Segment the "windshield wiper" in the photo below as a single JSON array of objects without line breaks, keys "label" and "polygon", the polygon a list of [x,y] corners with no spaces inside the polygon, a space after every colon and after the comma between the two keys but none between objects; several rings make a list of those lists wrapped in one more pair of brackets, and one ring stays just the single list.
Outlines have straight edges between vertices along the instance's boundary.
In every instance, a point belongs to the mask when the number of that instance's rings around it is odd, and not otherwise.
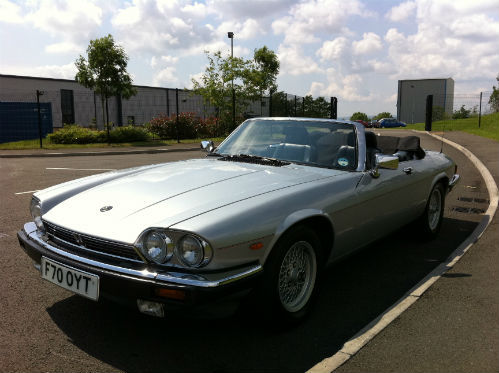
[{"label": "windshield wiper", "polygon": [[225,161],[242,162],[257,164],[268,165],[279,167],[291,164],[289,162],[283,161],[273,158],[264,157],[255,155],[243,154],[238,154],[236,155],[223,155],[219,160]]}]

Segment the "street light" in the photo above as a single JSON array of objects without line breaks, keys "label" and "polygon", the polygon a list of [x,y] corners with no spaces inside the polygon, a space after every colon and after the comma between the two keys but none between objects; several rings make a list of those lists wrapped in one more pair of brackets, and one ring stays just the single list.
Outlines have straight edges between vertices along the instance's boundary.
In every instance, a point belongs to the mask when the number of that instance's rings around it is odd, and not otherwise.
[{"label": "street light", "polygon": [[[235,94],[233,82],[233,75],[232,77],[232,83],[231,81],[232,89],[232,129],[236,128],[235,127]],[[231,39],[231,62],[234,62],[232,61],[233,55],[233,47],[234,33],[232,32],[228,32],[227,34],[229,39]]]}]

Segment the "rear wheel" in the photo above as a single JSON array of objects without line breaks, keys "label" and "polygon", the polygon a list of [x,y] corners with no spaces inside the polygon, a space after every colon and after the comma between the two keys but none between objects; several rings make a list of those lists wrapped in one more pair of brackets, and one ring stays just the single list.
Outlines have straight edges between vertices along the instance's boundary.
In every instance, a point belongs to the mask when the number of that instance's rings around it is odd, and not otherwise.
[{"label": "rear wheel", "polygon": [[433,188],[429,196],[425,210],[425,211],[418,221],[418,228],[425,238],[435,238],[438,234],[440,230],[443,219],[443,215],[445,203],[445,190],[442,183],[437,183]]},{"label": "rear wheel", "polygon": [[260,289],[262,297],[264,310],[266,315],[279,322],[290,323],[296,322],[304,318],[308,312],[314,300],[317,290],[317,285],[322,263],[322,254],[320,241],[315,233],[307,227],[301,226],[292,229],[282,237],[272,251],[264,267],[264,279]]}]

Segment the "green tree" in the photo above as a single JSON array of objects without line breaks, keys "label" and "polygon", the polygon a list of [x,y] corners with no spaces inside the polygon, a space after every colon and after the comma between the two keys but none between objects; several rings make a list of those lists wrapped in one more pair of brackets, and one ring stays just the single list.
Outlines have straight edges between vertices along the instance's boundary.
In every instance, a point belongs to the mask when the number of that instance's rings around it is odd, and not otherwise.
[{"label": "green tree", "polygon": [[248,93],[244,88],[242,79],[247,68],[247,62],[241,58],[233,57],[223,57],[221,51],[217,51],[211,56],[209,52],[205,51],[209,63],[205,71],[200,80],[192,79],[193,87],[193,94],[197,94],[201,95],[206,103],[216,108],[217,116],[221,122],[225,132],[228,132],[232,129],[230,125],[232,116],[232,88],[234,89],[236,100],[236,115],[241,116],[248,100]]},{"label": "green tree", "polygon": [[280,64],[277,55],[265,46],[254,50],[254,55],[253,60],[249,62],[249,66],[244,72],[244,83],[252,101],[261,101],[264,95],[275,92],[277,89],[276,79],[279,72]]},{"label": "green tree", "polygon": [[470,116],[471,110],[465,109],[465,105],[462,105],[460,109],[453,112],[452,119],[460,119],[469,118]]},{"label": "green tree", "polygon": [[[136,94],[136,90],[132,84],[132,80],[126,69],[128,61],[128,57],[124,50],[121,46],[115,44],[113,37],[109,34],[108,36],[91,40],[87,50],[88,60],[80,55],[75,64],[78,71],[75,77],[76,81],[86,87],[94,90],[100,95],[103,109],[103,122],[106,123],[108,138],[109,141],[109,128],[108,97],[119,96],[127,99]],[[106,117],[104,120],[104,101],[106,108]]]},{"label": "green tree", "polygon": [[[495,112],[499,112],[499,85],[498,83],[498,87],[493,86],[493,91],[491,95],[490,96],[488,104],[489,103],[491,107],[491,109]],[[499,83],[499,74],[496,78],[496,79]]]},{"label": "green tree", "polygon": [[377,120],[379,120],[383,118],[391,118],[393,117],[391,113],[387,112],[382,112],[378,114],[372,119]]},{"label": "green tree", "polygon": [[201,95],[206,103],[214,106],[217,110],[217,116],[221,121],[227,132],[232,129],[230,125],[232,116],[232,87],[234,88],[236,103],[236,117],[243,118],[245,109],[251,101],[260,101],[264,93],[276,91],[276,78],[279,71],[279,62],[275,53],[265,46],[254,51],[254,57],[251,61],[236,57],[223,57],[220,51],[216,52],[212,55],[205,51],[209,63],[204,73],[199,80],[192,79],[193,87],[193,93]]},{"label": "green tree", "polygon": [[352,121],[360,120],[368,122],[367,121],[369,120],[367,114],[360,112],[354,112],[350,118],[351,122]]}]

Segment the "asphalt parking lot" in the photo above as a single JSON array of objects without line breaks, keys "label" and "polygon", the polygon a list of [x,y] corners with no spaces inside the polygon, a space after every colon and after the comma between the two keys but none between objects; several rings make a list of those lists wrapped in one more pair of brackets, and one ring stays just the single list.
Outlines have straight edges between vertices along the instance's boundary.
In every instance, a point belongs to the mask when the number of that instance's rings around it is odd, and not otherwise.
[{"label": "asphalt parking lot", "polygon": [[[0,321],[0,371],[36,372],[40,371],[105,372],[125,371],[130,372],[166,371],[171,372],[243,372],[247,371],[302,372],[339,350],[345,342],[403,295],[449,255],[476,227],[488,205],[488,195],[481,177],[466,157],[451,147],[444,146],[444,151],[458,163],[462,181],[448,197],[442,231],[437,239],[428,243],[419,242],[410,227],[401,230],[327,270],[316,307],[310,318],[293,329],[277,331],[265,327],[249,315],[238,313],[228,318],[205,320],[186,318],[154,319],[110,303],[89,301],[43,281],[17,243],[16,233],[29,218],[28,207],[32,192],[61,182],[107,170],[198,157],[204,154],[196,152],[43,158],[0,158],[1,188],[0,243],[3,254],[1,258],[0,304],[3,311]],[[424,135],[423,148],[440,150],[441,143]],[[360,361],[357,365],[340,367],[345,371],[374,371]],[[427,313],[439,311],[439,304],[425,304]],[[398,337],[408,346],[411,335]],[[467,322],[483,325],[471,315]],[[493,328],[482,333],[496,333]],[[467,280],[464,274],[456,279]]]}]

